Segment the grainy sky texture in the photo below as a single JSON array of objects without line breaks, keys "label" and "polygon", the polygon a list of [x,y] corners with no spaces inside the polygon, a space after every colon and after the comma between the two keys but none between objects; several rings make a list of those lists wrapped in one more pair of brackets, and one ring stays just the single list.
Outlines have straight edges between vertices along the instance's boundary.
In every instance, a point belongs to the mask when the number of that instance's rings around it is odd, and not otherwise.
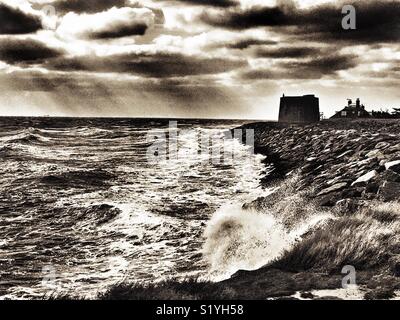
[{"label": "grainy sky texture", "polygon": [[[276,119],[280,95],[314,94],[320,96],[321,110],[328,116],[346,105],[346,98],[361,98],[369,109],[400,107],[400,1],[384,0],[337,1],[307,0],[298,1],[250,0],[142,0],[0,0],[0,115],[114,116]],[[357,30],[342,30],[342,8],[344,4],[353,4],[357,10]]]}]

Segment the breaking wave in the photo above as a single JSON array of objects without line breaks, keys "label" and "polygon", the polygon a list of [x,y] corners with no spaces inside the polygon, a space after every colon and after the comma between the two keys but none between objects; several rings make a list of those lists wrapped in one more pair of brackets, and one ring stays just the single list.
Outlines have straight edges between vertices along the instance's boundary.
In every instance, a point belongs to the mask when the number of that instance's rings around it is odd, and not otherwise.
[{"label": "breaking wave", "polygon": [[276,214],[261,212],[254,209],[246,210],[239,205],[229,205],[222,208],[214,214],[207,227],[205,233],[206,241],[203,249],[203,253],[206,258],[210,268],[210,276],[215,280],[221,280],[230,276],[238,270],[255,270],[265,265],[278,258],[286,251],[291,249],[298,240],[306,233],[317,226],[333,218],[332,215],[324,213],[314,215],[290,228],[286,227],[283,217],[278,219]]},{"label": "breaking wave", "polygon": [[232,205],[224,206],[213,215],[205,231],[206,242],[203,248],[203,253],[209,266],[211,278],[216,281],[226,279],[239,270],[255,270],[265,266],[269,266],[283,270],[295,272],[309,270],[316,270],[324,272],[339,272],[344,265],[353,265],[359,270],[378,268],[391,268],[391,262],[396,260],[399,254],[398,248],[400,229],[400,203],[396,202],[386,203],[374,202],[366,204],[351,216],[345,216],[334,209],[323,211],[307,200],[309,190],[295,191],[296,176],[286,180],[269,196],[257,199],[249,206]]},{"label": "breaking wave", "polygon": [[28,131],[27,132],[23,132],[15,135],[1,137],[0,140],[4,143],[14,143],[14,144],[18,143],[22,144],[39,143],[45,143],[49,141],[49,139],[37,133],[36,133]]}]

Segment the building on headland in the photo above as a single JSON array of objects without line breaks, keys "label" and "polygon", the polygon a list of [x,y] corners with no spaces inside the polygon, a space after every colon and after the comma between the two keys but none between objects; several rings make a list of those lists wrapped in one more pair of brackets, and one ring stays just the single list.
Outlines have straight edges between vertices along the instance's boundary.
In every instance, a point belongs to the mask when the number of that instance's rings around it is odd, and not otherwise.
[{"label": "building on headland", "polygon": [[318,122],[320,119],[319,102],[319,98],[315,97],[315,95],[293,96],[287,96],[283,95],[280,100],[279,122],[290,123],[309,123]]},{"label": "building on headland", "polygon": [[357,98],[355,105],[352,100],[348,98],[348,104],[345,108],[340,111],[337,111],[334,116],[331,117],[331,119],[350,118],[367,118],[371,117],[371,115],[367,110],[366,112],[365,107],[361,102],[359,98]]}]

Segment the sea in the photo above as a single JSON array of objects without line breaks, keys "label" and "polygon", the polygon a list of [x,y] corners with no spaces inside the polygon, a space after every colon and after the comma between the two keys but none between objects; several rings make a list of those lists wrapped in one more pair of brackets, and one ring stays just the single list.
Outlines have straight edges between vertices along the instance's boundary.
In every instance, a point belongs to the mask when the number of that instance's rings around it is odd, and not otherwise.
[{"label": "sea", "polygon": [[[269,170],[264,157],[253,153],[253,148],[231,133],[231,129],[244,125],[247,121],[219,120],[191,120],[100,118],[1,117],[0,122],[0,299],[14,298],[23,299],[54,297],[70,294],[83,297],[94,297],[111,286],[122,283],[143,283],[192,277],[219,280],[228,277],[241,268],[254,269],[262,262],[257,256],[252,259],[228,252],[227,246],[222,246],[224,235],[234,217],[240,218],[242,205],[268,193],[259,183]],[[238,234],[231,244],[242,241]],[[231,150],[225,154],[217,150]],[[169,146],[174,146],[172,154]]]}]

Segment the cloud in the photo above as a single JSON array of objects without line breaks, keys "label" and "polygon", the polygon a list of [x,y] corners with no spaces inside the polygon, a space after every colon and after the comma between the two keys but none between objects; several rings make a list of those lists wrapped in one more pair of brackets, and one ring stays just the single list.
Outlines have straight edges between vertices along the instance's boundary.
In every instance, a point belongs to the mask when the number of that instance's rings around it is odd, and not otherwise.
[{"label": "cloud", "polygon": [[274,79],[276,80],[287,79],[320,79],[327,76],[335,75],[338,71],[351,69],[358,65],[358,59],[355,55],[335,53],[333,54],[322,56],[318,56],[314,58],[310,58],[303,61],[299,60],[280,62],[274,65],[268,69],[262,68],[246,70],[240,73],[240,78],[247,80]]},{"label": "cloud", "polygon": [[7,38],[0,40],[0,60],[4,61],[10,64],[29,64],[42,63],[48,59],[59,57],[63,54],[61,51],[47,47],[46,45],[38,41],[31,39],[21,39]]},{"label": "cloud", "polygon": [[288,15],[284,10],[278,7],[254,7],[247,10],[240,9],[238,10],[231,10],[226,12],[210,13],[204,11],[201,16],[201,20],[213,26],[234,29],[244,29],[265,26],[282,26],[287,25],[290,23]]},{"label": "cloud", "polygon": [[130,36],[144,35],[147,29],[154,24],[155,14],[150,9],[142,8],[112,8],[110,10],[94,14],[82,14],[70,13],[63,17],[57,31],[58,34],[69,37],[92,39],[106,39]]},{"label": "cloud", "polygon": [[54,2],[48,3],[55,7],[57,11],[65,13],[71,12],[80,13],[94,13],[104,11],[115,7],[119,8],[127,6],[127,0],[57,0]]},{"label": "cloud", "polygon": [[174,53],[160,52],[158,53],[139,53],[117,54],[101,57],[93,57],[89,56],[70,58],[62,58],[51,61],[47,64],[47,67],[54,70],[73,71],[80,71],[107,72],[124,73],[158,78],[179,77],[224,73],[247,65],[247,61],[242,59],[218,58],[214,58],[190,56],[180,53]]},{"label": "cloud", "polygon": [[322,54],[322,49],[314,47],[306,47],[295,46],[291,47],[268,48],[262,47],[264,48],[257,48],[255,51],[255,56],[259,58],[271,58],[275,59],[288,58],[316,57]]},{"label": "cloud", "polygon": [[236,1],[232,0],[177,0],[180,2],[196,5],[210,6],[215,7],[225,8],[238,6],[240,4]]},{"label": "cloud", "polygon": [[357,56],[349,54],[331,53],[333,54],[312,58],[304,62],[297,60],[295,61],[282,63],[281,66],[289,70],[296,70],[301,73],[312,74],[323,76],[330,75],[338,71],[351,69],[357,66],[359,61]]},{"label": "cloud", "polygon": [[224,44],[222,45],[228,48],[233,49],[237,49],[241,50],[246,49],[252,46],[269,45],[275,45],[278,43],[277,42],[270,40],[264,40],[258,39],[251,38],[247,39],[243,39]]},{"label": "cloud", "polygon": [[95,31],[89,35],[90,40],[91,39],[105,39],[118,38],[127,36],[140,35],[144,35],[149,26],[145,23],[134,23],[131,25],[117,25],[113,27],[113,30],[109,30]]},{"label": "cloud", "polygon": [[[283,89],[293,94],[314,93],[321,97],[321,108],[329,114],[326,97],[334,101],[341,96],[348,97],[350,93],[364,98],[368,106],[375,102],[367,97],[380,97],[385,89],[383,100],[392,105],[398,97],[400,47],[399,12],[400,1],[382,0],[337,1],[319,0],[203,0],[80,0],[0,0],[0,35],[0,65],[0,86],[6,89],[0,102],[2,112],[8,106],[11,114],[14,106],[25,105],[25,110],[30,110],[30,106],[52,105],[70,115],[88,114],[153,116],[169,114],[178,115],[211,116],[221,112],[225,116],[233,116],[235,110],[241,110],[241,115],[248,118],[252,111],[240,109],[241,99],[248,105],[265,113],[271,102],[277,101]],[[342,4],[355,4],[357,11],[357,31],[342,30]],[[46,15],[40,10],[44,3],[56,6],[57,30],[46,28]],[[6,96],[12,88],[25,93]]]},{"label": "cloud", "polygon": [[41,19],[37,16],[25,12],[20,9],[9,6],[3,3],[0,3],[0,34],[26,34],[35,32],[41,29],[42,27]]},{"label": "cloud", "polygon": [[279,32],[289,35],[296,34],[302,37],[314,40],[325,41],[333,40],[344,41],[350,41],[370,43],[377,42],[396,42],[400,40],[400,1],[376,1],[367,0],[361,1],[353,2],[357,13],[357,30],[343,30],[341,23],[343,16],[341,9],[344,3],[341,1],[334,4],[329,3],[310,7],[302,10],[290,1],[274,7],[254,6],[248,9],[232,9],[215,13],[206,11],[201,14],[200,20],[212,26],[237,30],[261,27],[275,28]]}]

